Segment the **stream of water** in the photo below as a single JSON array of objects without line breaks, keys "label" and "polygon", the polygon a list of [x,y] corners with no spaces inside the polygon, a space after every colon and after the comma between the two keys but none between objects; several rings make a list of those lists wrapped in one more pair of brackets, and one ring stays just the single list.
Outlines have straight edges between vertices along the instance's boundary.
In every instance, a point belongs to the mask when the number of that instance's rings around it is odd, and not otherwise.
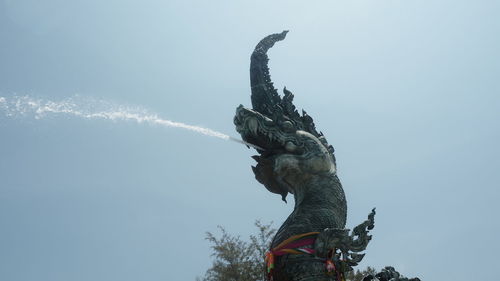
[{"label": "stream of water", "polygon": [[142,124],[158,125],[163,127],[178,128],[195,132],[200,134],[225,140],[229,140],[257,148],[259,148],[251,144],[223,133],[207,128],[164,119],[155,114],[143,109],[136,107],[117,105],[106,101],[88,98],[78,97],[73,97],[58,101],[45,100],[28,96],[14,96],[12,97],[0,97],[0,112],[2,112],[8,117],[18,118],[19,117],[41,119],[53,115],[67,115],[87,119],[98,119],[114,121],[130,121]]}]

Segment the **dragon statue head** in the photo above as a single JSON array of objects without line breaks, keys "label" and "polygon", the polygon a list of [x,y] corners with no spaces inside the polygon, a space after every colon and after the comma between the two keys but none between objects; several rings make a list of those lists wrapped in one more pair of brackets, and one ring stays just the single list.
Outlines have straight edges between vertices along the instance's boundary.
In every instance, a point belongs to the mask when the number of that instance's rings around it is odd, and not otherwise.
[{"label": "dragon statue head", "polygon": [[287,31],[281,33],[269,35],[258,43],[251,57],[250,75],[252,110],[241,105],[237,108],[234,122],[237,131],[242,136],[243,140],[256,146],[259,154],[253,157],[258,163],[253,169],[257,180],[261,183],[271,192],[283,195],[282,199],[286,202],[287,193],[297,194],[300,190],[310,178],[323,174],[330,175],[335,174],[335,160],[333,147],[329,145],[322,133],[317,131],[312,118],[304,110],[300,115],[293,103],[293,94],[284,87],[282,98],[274,87],[269,75],[267,51],[277,42],[285,38]]}]

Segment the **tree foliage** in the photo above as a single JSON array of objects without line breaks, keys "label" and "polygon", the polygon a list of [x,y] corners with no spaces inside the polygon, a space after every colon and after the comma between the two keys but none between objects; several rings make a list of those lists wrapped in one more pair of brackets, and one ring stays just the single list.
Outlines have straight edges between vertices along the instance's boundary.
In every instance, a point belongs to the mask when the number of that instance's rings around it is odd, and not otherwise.
[{"label": "tree foliage", "polygon": [[[205,238],[211,243],[213,262],[212,267],[208,269],[203,278],[198,278],[199,281],[266,281],[266,270],[264,260],[265,253],[269,250],[271,241],[276,231],[272,226],[272,223],[266,224],[256,221],[257,233],[250,236],[248,241],[242,240],[240,236],[230,235],[222,226],[218,226],[222,236],[218,237],[208,231]],[[363,277],[369,274],[376,274],[375,268],[369,267],[363,271],[358,270],[346,273],[346,281],[361,281]]]},{"label": "tree foliage", "polygon": [[212,266],[206,273],[202,280],[205,281],[265,281],[265,265],[263,261],[265,254],[269,247],[272,238],[276,230],[269,224],[262,224],[259,220],[254,223],[258,230],[257,234],[251,235],[249,241],[243,241],[240,237],[229,234],[222,226],[218,226],[222,234],[219,239],[209,231],[206,238],[212,245],[211,247],[213,251],[212,255],[214,259]]}]

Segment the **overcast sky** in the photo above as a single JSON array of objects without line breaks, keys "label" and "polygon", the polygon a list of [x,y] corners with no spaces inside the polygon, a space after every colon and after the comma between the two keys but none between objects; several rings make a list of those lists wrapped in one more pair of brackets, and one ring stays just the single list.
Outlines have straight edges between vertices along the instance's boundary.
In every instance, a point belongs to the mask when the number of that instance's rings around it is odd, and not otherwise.
[{"label": "overcast sky", "polygon": [[[77,95],[121,104],[142,106],[166,119],[205,126],[237,137],[232,120],[238,104],[250,105],[249,58],[255,44],[266,35],[288,29],[290,34],[270,51],[271,75],[278,89],[286,85],[296,96],[295,106],[306,109],[335,148],[339,175],[348,198],[348,228],[364,220],[372,207],[377,207],[376,226],[361,267],[393,265],[408,277],[417,276],[426,281],[496,280],[497,276],[499,219],[500,115],[500,2],[492,0],[465,1],[459,0],[282,1],[90,0],[0,0],[0,98],[24,95],[56,101]],[[253,220],[274,221],[277,228],[293,209],[293,202],[283,203],[279,195],[271,194],[255,180],[250,168],[253,152],[238,144],[181,130],[123,122],[84,120],[68,116],[49,116],[45,119],[11,118],[0,111],[0,280],[27,281],[193,280],[204,273],[211,263],[209,243],[204,240],[205,231],[217,231],[217,224],[245,238],[255,231]]]}]

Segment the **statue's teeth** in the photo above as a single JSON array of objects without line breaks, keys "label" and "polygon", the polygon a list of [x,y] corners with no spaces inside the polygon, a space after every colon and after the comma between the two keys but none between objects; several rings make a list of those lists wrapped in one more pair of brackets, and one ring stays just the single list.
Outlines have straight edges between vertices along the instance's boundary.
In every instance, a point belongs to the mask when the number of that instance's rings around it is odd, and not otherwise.
[{"label": "statue's teeth", "polygon": [[255,155],[251,157],[253,158],[253,159],[258,162],[260,161],[260,156],[256,155]]},{"label": "statue's teeth", "polygon": [[257,134],[258,127],[257,120],[256,120],[252,118],[252,119],[249,120],[247,124],[248,128],[254,135]]},{"label": "statue's teeth", "polygon": [[254,173],[255,174],[257,175],[258,173],[258,171],[256,167],[255,166],[251,166]]}]

